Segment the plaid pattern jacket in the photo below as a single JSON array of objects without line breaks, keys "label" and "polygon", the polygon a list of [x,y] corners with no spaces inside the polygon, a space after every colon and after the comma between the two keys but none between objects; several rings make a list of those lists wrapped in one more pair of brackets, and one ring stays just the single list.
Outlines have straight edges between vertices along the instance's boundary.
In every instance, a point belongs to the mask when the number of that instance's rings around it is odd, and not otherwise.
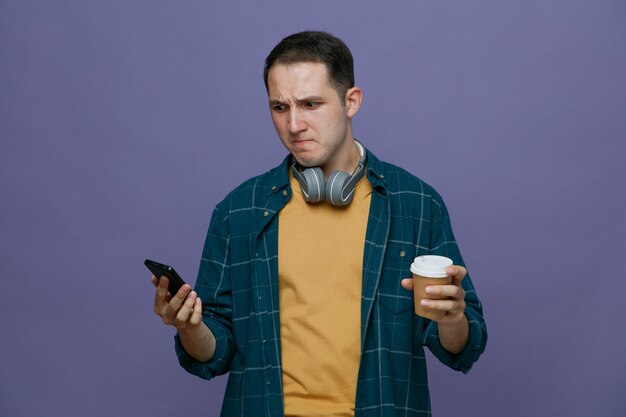
[{"label": "plaid pattern jacket", "polygon": [[[455,264],[464,265],[452,232],[447,210],[441,198],[433,188],[401,168],[381,161],[368,151],[366,176],[373,187],[363,260],[361,316],[361,354],[356,393],[355,417],[431,416],[424,347],[425,345],[440,361],[451,368],[467,373],[486,346],[487,334],[481,305],[468,274],[462,283],[466,293],[466,314],[470,323],[469,342],[463,351],[456,355],[448,353],[439,342],[437,324],[414,314],[412,294],[400,287],[400,279],[410,277],[410,265],[416,255],[435,254],[450,257]],[[216,352],[210,361],[201,363],[187,355],[175,336],[176,351],[181,366],[189,372],[205,379],[230,372],[221,413],[222,417],[283,417],[278,294],[278,214],[292,196],[288,173],[291,159],[288,155],[281,165],[240,185],[215,207],[209,227],[195,289],[203,301],[203,320],[217,340]]]}]

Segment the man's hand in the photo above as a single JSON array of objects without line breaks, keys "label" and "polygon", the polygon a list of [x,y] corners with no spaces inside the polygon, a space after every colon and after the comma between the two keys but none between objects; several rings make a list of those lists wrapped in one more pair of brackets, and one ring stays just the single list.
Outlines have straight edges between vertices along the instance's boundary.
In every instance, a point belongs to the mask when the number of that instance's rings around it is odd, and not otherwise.
[{"label": "man's hand", "polygon": [[153,275],[151,281],[156,286],[156,291],[154,305],[154,311],[162,320],[164,324],[173,326],[180,332],[189,331],[199,326],[202,321],[202,303],[196,292],[191,290],[191,287],[187,284],[183,285],[176,295],[172,296],[168,291],[168,286],[169,280],[165,275],[159,280]]},{"label": "man's hand", "polygon": [[[448,298],[444,299],[424,299],[420,301],[422,306],[436,310],[444,311],[445,315],[437,321],[439,328],[439,334],[440,340],[445,349],[452,353],[459,353],[463,348],[467,342],[468,337],[469,325],[467,318],[464,313],[465,307],[465,292],[462,287],[461,283],[467,272],[463,266],[453,265],[446,268],[446,273],[453,278],[450,285],[437,285],[425,287],[426,293],[436,296]],[[406,278],[401,281],[402,288],[413,291],[413,278]]]},{"label": "man's hand", "polygon": [[177,329],[181,344],[186,352],[196,360],[202,362],[210,360],[215,352],[216,341],[214,335],[202,321],[202,304],[201,300],[188,284],[183,285],[176,295],[172,296],[167,290],[169,281],[165,275],[159,280],[153,275],[151,279],[156,288],[154,311],[162,320],[164,324],[173,326]]}]

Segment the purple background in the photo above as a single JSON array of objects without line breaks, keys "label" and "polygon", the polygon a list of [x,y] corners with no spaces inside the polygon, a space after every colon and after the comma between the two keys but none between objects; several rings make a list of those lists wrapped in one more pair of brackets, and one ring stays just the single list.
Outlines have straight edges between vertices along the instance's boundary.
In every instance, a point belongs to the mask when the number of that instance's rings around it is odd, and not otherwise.
[{"label": "purple background", "polygon": [[0,417],[218,415],[226,377],[207,382],[184,373],[173,352],[173,330],[162,325],[152,311],[153,290],[142,262],[147,256],[173,264],[188,281],[194,282],[211,208],[242,180],[275,166],[286,154],[271,126],[261,74],[264,56],[283,36],[305,29],[325,29],[343,38],[354,52],[357,82],[364,90],[364,104],[354,123],[356,136],[380,157],[405,167],[436,187],[447,201],[458,239],[483,303],[491,337],[484,355],[468,375],[457,374],[429,358],[433,409],[436,416],[626,416],[626,356],[624,254],[626,247],[626,167],[626,4],[622,1],[416,1],[398,2],[206,1],[58,1],[0,0],[0,282]]}]

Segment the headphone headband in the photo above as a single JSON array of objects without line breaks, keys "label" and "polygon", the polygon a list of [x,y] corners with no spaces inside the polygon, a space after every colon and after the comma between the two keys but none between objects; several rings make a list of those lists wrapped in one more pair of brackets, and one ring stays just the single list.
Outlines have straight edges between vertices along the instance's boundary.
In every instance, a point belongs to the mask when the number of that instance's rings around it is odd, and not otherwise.
[{"label": "headphone headband", "polygon": [[363,178],[365,171],[366,152],[364,148],[356,139],[355,141],[360,153],[360,158],[357,166],[351,175],[343,171],[333,171],[326,182],[322,169],[318,167],[305,168],[302,172],[297,161],[293,157],[292,173],[299,183],[306,202],[318,202],[324,200],[333,205],[340,206],[348,205],[352,200],[356,186],[359,180]]}]

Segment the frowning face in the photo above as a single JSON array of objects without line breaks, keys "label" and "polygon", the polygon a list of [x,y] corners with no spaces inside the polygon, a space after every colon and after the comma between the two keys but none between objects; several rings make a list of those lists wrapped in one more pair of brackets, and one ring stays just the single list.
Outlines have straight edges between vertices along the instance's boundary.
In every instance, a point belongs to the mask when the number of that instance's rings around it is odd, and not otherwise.
[{"label": "frowning face", "polygon": [[268,97],[273,124],[281,141],[299,164],[305,167],[320,166],[327,175],[333,170],[352,171],[359,158],[359,154],[352,138],[351,119],[358,110],[361,99],[361,91],[356,87],[350,88],[342,102],[334,86],[330,84],[326,66],[322,63],[303,62],[290,64],[275,64],[268,72]]}]

